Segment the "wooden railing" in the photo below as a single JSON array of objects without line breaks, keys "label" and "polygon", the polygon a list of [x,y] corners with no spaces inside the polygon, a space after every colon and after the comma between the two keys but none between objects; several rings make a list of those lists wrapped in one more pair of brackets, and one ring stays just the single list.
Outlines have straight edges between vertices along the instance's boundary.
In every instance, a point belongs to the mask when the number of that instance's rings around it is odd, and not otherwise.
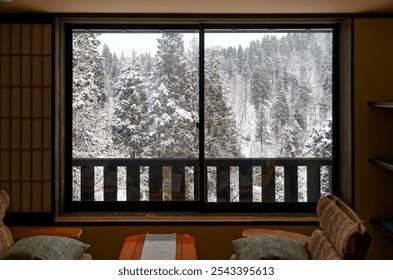
[{"label": "wooden railing", "polygon": [[[289,159],[277,158],[275,159],[205,159],[204,185],[205,202],[254,202],[258,201],[267,202],[280,201],[276,193],[281,193],[283,197],[282,202],[298,202],[300,187],[306,194],[306,202],[316,202],[321,194],[321,180],[327,183],[330,190],[332,159]],[[200,168],[198,159],[127,159],[98,158],[94,159],[73,159],[74,189],[79,191],[80,201],[94,201],[96,192],[103,192],[102,201],[119,201],[119,189],[125,194],[122,200],[130,201],[195,200],[199,200],[200,194]],[[99,167],[102,171],[102,179],[101,188],[96,186],[97,177],[95,173]],[[119,181],[123,182],[120,188]]]}]

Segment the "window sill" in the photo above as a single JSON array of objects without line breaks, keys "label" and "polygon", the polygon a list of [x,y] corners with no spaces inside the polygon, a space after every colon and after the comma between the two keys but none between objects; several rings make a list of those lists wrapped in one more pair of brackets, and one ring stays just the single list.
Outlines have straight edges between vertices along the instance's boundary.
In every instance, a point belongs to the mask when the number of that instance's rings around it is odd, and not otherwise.
[{"label": "window sill", "polygon": [[114,213],[99,213],[74,212],[70,213],[65,213],[55,219],[55,222],[60,223],[143,223],[166,224],[191,223],[189,224],[200,223],[208,224],[212,223],[235,224],[308,224],[313,225],[318,224],[318,216],[314,213],[235,213],[192,213],[188,212],[182,213],[172,213],[160,212],[155,213],[151,212],[131,213],[120,212]]}]

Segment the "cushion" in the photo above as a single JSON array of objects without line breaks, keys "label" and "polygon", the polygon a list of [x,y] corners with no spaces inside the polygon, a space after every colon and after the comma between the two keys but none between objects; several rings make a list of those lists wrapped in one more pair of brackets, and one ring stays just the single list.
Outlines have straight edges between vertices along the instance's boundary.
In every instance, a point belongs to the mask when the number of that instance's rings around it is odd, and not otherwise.
[{"label": "cushion", "polygon": [[341,257],[343,259],[346,253],[352,253],[356,252],[358,239],[360,235],[359,226],[359,222],[355,222],[348,217],[336,204],[337,203],[327,198],[321,198],[317,206],[317,211],[320,221],[320,226],[326,236],[334,246]]},{"label": "cushion", "polygon": [[342,259],[337,251],[334,247],[333,245],[325,235],[323,231],[322,231],[318,229],[314,231],[308,244],[308,248],[309,254],[311,259],[316,260],[337,260]]},{"label": "cushion", "polygon": [[3,190],[0,190],[0,223],[3,220],[7,209],[9,205],[9,197],[7,193]]},{"label": "cushion", "polygon": [[3,190],[0,190],[0,255],[2,254],[14,244],[14,241],[11,233],[8,227],[4,225],[3,221],[4,215],[5,217],[6,210],[9,206],[9,197],[7,193]]},{"label": "cushion", "polygon": [[257,235],[239,239],[232,241],[235,252],[236,259],[243,260],[258,260],[262,259],[285,260],[305,260],[309,259],[307,243],[290,239],[275,235],[265,234],[261,235]]},{"label": "cushion", "polygon": [[35,236],[18,240],[13,246],[6,251],[0,259],[8,259],[13,260],[17,259],[22,260],[73,260],[80,259],[84,252],[91,246],[78,240],[66,237],[52,236]]}]

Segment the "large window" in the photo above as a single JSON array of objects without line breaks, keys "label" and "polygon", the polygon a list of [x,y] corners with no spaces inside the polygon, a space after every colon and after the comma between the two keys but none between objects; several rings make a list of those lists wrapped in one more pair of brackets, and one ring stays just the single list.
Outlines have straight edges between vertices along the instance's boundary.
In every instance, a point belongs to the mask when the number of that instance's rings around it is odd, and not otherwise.
[{"label": "large window", "polygon": [[65,37],[64,144],[64,174],[63,178],[64,206],[69,210],[144,211],[148,210],[177,211],[254,211],[269,210],[280,211],[312,209],[321,194],[332,191],[334,152],[337,148],[334,132],[337,121],[335,114],[335,82],[334,61],[335,29],[331,26],[271,26],[253,25],[221,26],[94,25],[70,24],[65,27]]}]

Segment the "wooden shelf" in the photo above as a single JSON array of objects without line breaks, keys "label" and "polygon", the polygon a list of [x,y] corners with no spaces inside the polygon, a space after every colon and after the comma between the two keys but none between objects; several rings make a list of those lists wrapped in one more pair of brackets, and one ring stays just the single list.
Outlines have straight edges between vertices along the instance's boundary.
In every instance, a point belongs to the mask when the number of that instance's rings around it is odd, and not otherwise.
[{"label": "wooden shelf", "polygon": [[369,161],[374,163],[378,165],[391,171],[393,171],[393,159],[369,159]]},{"label": "wooden shelf", "polygon": [[384,108],[393,109],[393,102],[370,102],[372,101],[368,102],[368,105],[372,107],[379,108]]},{"label": "wooden shelf", "polygon": [[386,218],[380,218],[370,219],[370,223],[383,230],[389,237],[393,239],[393,217],[390,217]]}]

